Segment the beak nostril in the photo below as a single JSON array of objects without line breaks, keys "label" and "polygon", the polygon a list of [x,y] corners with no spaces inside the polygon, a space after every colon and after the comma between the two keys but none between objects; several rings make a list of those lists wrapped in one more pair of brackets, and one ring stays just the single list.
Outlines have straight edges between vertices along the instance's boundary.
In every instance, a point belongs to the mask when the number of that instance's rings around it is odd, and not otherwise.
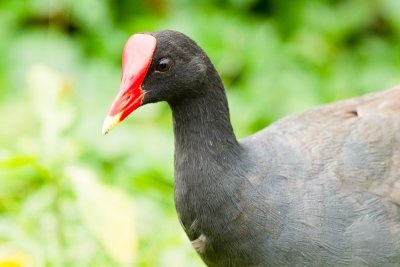
[{"label": "beak nostril", "polygon": [[128,93],[124,95],[122,100],[121,101],[119,105],[121,109],[122,108],[125,107],[129,102],[132,97],[132,94],[130,93]]}]

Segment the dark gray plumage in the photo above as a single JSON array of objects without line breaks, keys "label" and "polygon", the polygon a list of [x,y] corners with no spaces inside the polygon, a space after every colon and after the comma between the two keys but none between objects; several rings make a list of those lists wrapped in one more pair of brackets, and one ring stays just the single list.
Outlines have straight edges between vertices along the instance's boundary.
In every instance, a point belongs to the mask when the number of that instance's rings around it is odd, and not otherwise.
[{"label": "dark gray plumage", "polygon": [[[377,266],[400,266],[400,87],[320,107],[282,119],[263,130],[240,141],[235,138],[230,122],[227,102],[221,79],[205,53],[189,38],[180,33],[172,31],[150,33],[157,38],[157,45],[152,64],[142,85],[145,95],[143,104],[167,100],[173,112],[175,143],[175,201],[181,223],[196,250],[208,266]],[[171,68],[166,72],[161,73],[156,70],[158,59],[167,57],[172,61]]]}]

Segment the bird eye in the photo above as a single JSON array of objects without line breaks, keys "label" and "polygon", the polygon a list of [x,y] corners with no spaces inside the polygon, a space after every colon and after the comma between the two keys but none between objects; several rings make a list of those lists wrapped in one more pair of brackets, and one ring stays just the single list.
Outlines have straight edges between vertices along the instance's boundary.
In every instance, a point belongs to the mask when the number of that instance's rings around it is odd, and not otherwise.
[{"label": "bird eye", "polygon": [[158,63],[156,69],[161,72],[165,72],[169,70],[171,66],[171,60],[168,58],[161,58]]}]

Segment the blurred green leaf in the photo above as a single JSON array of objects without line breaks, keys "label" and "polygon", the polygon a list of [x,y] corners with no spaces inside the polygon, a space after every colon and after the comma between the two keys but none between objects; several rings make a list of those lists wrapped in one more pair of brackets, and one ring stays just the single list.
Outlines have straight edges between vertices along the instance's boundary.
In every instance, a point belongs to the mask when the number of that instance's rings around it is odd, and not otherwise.
[{"label": "blurred green leaf", "polygon": [[90,230],[99,240],[113,259],[122,264],[128,264],[132,263],[136,247],[136,236],[134,224],[134,218],[131,198],[113,186],[103,184],[96,178],[95,174],[88,169],[81,167],[70,167],[67,171],[67,175],[70,177],[74,190],[77,195],[79,209],[85,223]]}]

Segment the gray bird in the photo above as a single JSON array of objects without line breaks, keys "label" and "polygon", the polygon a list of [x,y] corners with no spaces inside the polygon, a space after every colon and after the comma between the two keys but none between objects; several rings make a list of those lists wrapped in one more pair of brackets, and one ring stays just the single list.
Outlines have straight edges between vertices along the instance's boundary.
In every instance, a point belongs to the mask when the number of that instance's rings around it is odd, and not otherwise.
[{"label": "gray bird", "polygon": [[400,266],[400,87],[315,108],[311,110],[284,118],[257,133],[238,141],[232,129],[226,95],[221,79],[205,52],[191,39],[179,32],[166,30],[157,32],[136,34],[130,37],[124,49],[122,67],[121,87],[104,123],[103,132],[107,132],[140,106],[165,100],[172,109],[175,140],[175,203],[181,224],[197,252],[208,266],[277,266],[281,267],[310,266]]}]

